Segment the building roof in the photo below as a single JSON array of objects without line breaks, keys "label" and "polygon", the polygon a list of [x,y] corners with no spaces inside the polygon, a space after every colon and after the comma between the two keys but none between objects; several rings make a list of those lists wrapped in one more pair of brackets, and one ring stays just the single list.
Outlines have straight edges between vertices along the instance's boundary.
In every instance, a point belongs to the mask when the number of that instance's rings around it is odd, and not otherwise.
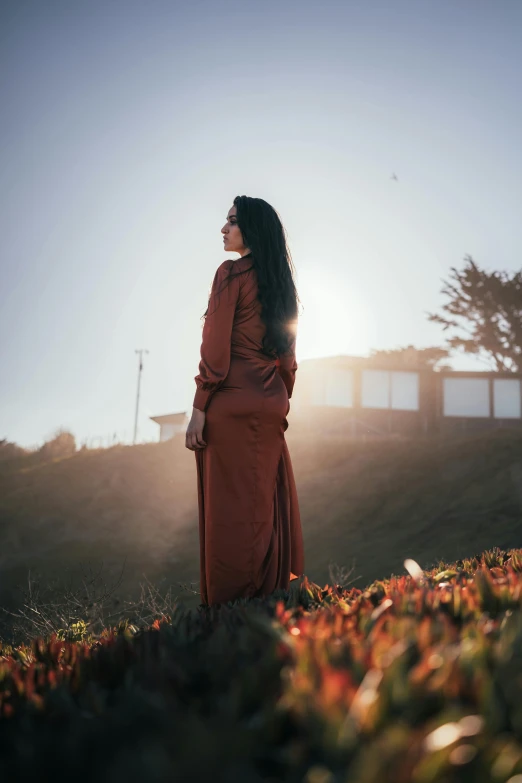
[{"label": "building roof", "polygon": [[522,374],[509,371],[485,370],[458,370],[438,368],[416,362],[413,357],[409,360],[405,354],[404,361],[386,360],[380,357],[373,357],[342,355],[304,359],[299,362],[299,368],[304,370],[317,368],[326,366],[331,367],[349,369],[361,368],[374,370],[403,372],[407,371],[416,372],[422,372],[439,376],[458,378],[499,378],[513,379],[522,378]]},{"label": "building roof", "polygon": [[180,423],[187,417],[187,411],[182,411],[184,412],[166,414],[157,416],[150,416],[149,418],[153,421],[159,424],[176,423]]},{"label": "building roof", "polygon": [[304,369],[310,369],[327,366],[331,367],[349,369],[362,368],[379,370],[398,371],[411,371],[426,372],[430,373],[434,372],[433,368],[425,364],[420,364],[415,361],[409,361],[385,360],[381,358],[360,356],[340,355],[335,356],[302,359],[299,363],[299,368]]}]

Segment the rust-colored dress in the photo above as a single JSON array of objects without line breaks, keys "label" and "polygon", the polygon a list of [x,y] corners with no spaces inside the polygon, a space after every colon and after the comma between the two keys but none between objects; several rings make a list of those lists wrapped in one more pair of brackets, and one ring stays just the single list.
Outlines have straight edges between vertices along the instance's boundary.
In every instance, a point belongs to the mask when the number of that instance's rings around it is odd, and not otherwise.
[{"label": "rust-colored dress", "polygon": [[[267,595],[279,588],[288,589],[290,580],[304,574],[304,551],[298,499],[289,452],[284,436],[297,367],[295,356],[295,339],[289,353],[275,360],[262,353],[262,339],[266,329],[260,317],[261,306],[257,298],[257,276],[249,255],[236,260],[226,260],[218,267],[213,281],[207,316],[204,322],[200,361],[193,406],[207,413],[202,437],[208,445],[195,453],[197,469],[200,547],[200,590],[202,603],[210,605],[250,597]],[[225,283],[229,271],[240,274]]]}]

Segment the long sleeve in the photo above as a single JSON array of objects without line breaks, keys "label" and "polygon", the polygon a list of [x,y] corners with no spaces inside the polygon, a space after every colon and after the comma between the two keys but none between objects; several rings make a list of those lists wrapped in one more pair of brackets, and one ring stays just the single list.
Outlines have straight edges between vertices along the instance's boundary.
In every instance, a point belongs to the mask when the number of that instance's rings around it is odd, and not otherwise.
[{"label": "long sleeve", "polygon": [[224,381],[229,371],[231,348],[231,336],[236,306],[239,294],[239,275],[233,278],[226,284],[226,279],[233,261],[227,260],[220,265],[215,274],[212,286],[207,315],[204,322],[200,354],[199,373],[194,378],[197,387],[192,406],[202,411],[207,410],[212,395]]},{"label": "long sleeve", "polygon": [[298,368],[295,355],[296,341],[295,336],[288,352],[282,355],[277,361],[278,370],[286,386],[289,398],[291,398],[295,380],[295,375]]}]

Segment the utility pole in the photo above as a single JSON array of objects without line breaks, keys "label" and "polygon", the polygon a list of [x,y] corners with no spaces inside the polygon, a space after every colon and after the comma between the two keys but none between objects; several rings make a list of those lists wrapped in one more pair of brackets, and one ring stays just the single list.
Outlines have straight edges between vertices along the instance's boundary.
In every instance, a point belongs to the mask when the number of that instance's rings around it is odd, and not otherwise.
[{"label": "utility pole", "polygon": [[136,441],[137,433],[138,412],[140,389],[141,373],[143,368],[142,355],[144,353],[149,353],[149,351],[145,349],[135,349],[135,353],[138,353],[140,356],[139,361],[138,382],[137,391],[136,410],[135,417],[134,434],[134,438],[133,442],[135,445]]}]

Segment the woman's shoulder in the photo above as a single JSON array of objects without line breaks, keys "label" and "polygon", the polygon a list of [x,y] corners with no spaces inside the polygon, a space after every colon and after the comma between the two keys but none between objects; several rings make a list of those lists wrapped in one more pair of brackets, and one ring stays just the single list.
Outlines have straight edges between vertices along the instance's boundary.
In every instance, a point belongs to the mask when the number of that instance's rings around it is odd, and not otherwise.
[{"label": "woman's shoulder", "polygon": [[233,271],[233,267],[234,261],[230,259],[226,259],[221,262],[218,266],[215,271],[215,277],[220,278],[227,277],[230,272]]},{"label": "woman's shoulder", "polygon": [[221,273],[229,273],[238,274],[245,271],[248,271],[253,268],[251,256],[246,257],[241,257],[237,259],[225,259],[219,266],[217,271]]}]

